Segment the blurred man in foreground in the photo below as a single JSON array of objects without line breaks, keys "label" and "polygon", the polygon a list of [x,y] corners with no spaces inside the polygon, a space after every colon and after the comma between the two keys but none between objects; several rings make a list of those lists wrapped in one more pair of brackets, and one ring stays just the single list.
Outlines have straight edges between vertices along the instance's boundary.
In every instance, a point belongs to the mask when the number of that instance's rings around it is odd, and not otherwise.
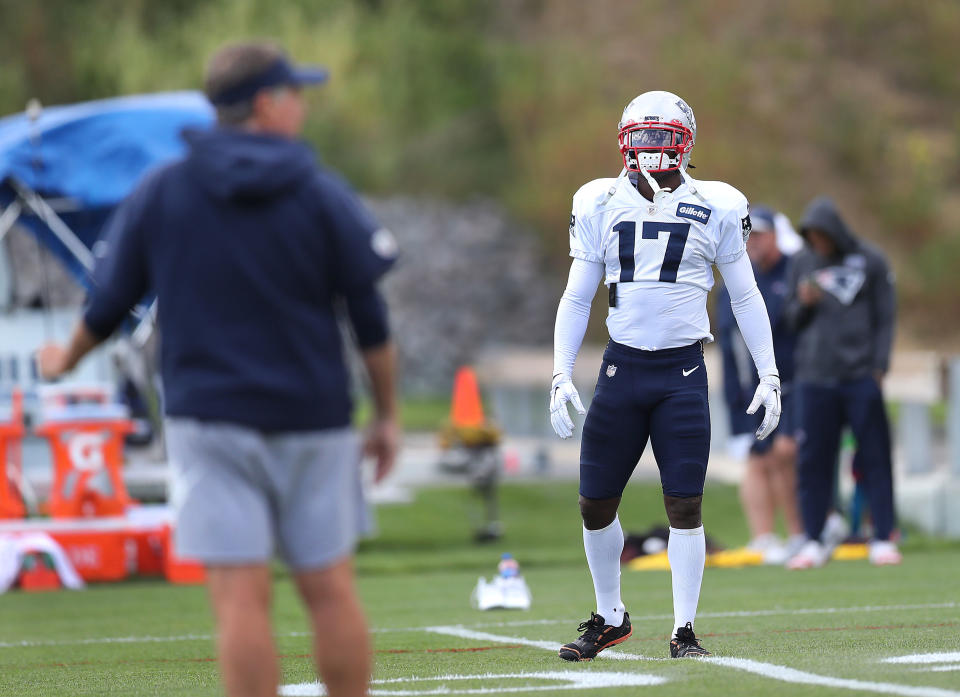
[{"label": "blurred man in foreground", "polygon": [[270,624],[271,562],[275,546],[292,569],[313,625],[317,665],[330,696],[365,695],[370,674],[370,647],[364,618],[354,587],[351,555],[364,525],[359,479],[360,443],[352,429],[348,379],[334,305],[343,299],[371,380],[377,414],[365,446],[376,457],[379,478],[392,468],[398,441],[394,387],[394,362],[385,307],[375,283],[394,261],[395,246],[389,232],[379,227],[341,179],[317,166],[308,147],[298,140],[306,113],[300,87],[325,80],[326,71],[294,67],[277,47],[262,42],[224,46],[212,57],[206,72],[206,93],[217,110],[218,128],[188,134],[190,152],[185,158],[147,176],[115,214],[106,233],[107,250],[96,266],[94,290],[68,347],[47,346],[37,355],[43,377],[54,378],[73,369],[83,356],[112,333],[149,289],[157,294],[163,340],[161,360],[178,555],[203,561],[217,626],[221,670],[229,696],[276,696],[279,677]]},{"label": "blurred man in foreground", "polygon": [[890,430],[882,392],[882,380],[889,366],[894,326],[895,300],[893,277],[881,251],[855,237],[829,198],[819,197],[807,206],[800,229],[808,247],[793,257],[789,274],[791,294],[786,307],[787,318],[798,333],[795,362],[799,418],[798,445],[798,492],[807,543],[788,563],[789,568],[800,569],[824,565],[831,551],[822,541],[823,526],[831,503],[842,429],[848,424],[858,443],[856,461],[867,489],[875,535],[869,550],[870,561],[878,565],[899,563],[902,557],[891,537],[894,519]]},{"label": "blurred man in foreground", "polygon": [[[778,427],[766,440],[752,438],[746,470],[740,486],[740,497],[751,535],[748,548],[763,553],[765,563],[781,564],[800,549],[805,540],[796,502],[795,469],[796,450],[795,435],[795,410],[792,402],[794,350],[795,337],[783,313],[788,292],[787,271],[790,256],[782,252],[776,224],[777,212],[765,206],[751,206],[752,231],[747,243],[747,250],[770,320],[777,363],[780,373],[783,409]],[[746,346],[735,324],[725,286],[717,300],[718,325],[725,314],[729,331],[720,335],[724,354],[724,387],[727,394],[732,384],[745,400],[731,407],[731,417],[738,416],[749,401],[757,382]],[[789,537],[785,544],[774,532],[775,516],[779,509],[782,515]],[[759,422],[755,416],[751,431]]]}]

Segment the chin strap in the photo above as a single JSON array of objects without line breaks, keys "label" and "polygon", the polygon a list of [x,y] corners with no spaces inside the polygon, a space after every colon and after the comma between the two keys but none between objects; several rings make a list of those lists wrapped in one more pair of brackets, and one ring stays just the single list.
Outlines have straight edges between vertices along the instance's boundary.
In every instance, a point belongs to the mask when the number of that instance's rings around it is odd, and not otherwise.
[{"label": "chin strap", "polygon": [[653,213],[657,212],[662,205],[666,204],[668,200],[673,196],[670,188],[661,188],[649,172],[641,168],[640,173],[646,180],[650,186],[653,192]]},{"label": "chin strap", "polygon": [[[647,170],[639,169],[640,174],[646,179],[653,192],[653,201],[652,206],[655,212],[672,198],[673,193],[669,187],[661,188],[657,182]],[[686,172],[684,168],[679,168],[678,171],[682,180],[687,186],[690,192],[706,204],[706,200],[696,187],[693,180]],[[607,192],[600,205],[605,206],[614,194],[622,178],[627,175],[628,170],[624,167]]]}]

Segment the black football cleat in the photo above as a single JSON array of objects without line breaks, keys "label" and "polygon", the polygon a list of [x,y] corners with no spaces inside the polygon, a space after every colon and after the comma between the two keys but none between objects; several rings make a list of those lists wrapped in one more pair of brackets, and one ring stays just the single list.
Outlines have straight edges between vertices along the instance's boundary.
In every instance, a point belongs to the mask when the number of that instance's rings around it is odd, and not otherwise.
[{"label": "black football cleat", "polygon": [[712,653],[701,647],[699,640],[695,636],[691,623],[689,621],[685,626],[677,629],[675,637],[670,642],[670,654],[672,658],[695,657],[705,657],[712,656]]},{"label": "black football cleat", "polygon": [[559,651],[559,656],[563,659],[569,661],[590,661],[601,651],[624,641],[633,634],[628,612],[624,612],[624,619],[622,624],[618,627],[607,625],[603,617],[592,612],[590,619],[580,624],[578,628],[583,634],[573,642],[563,645]]}]

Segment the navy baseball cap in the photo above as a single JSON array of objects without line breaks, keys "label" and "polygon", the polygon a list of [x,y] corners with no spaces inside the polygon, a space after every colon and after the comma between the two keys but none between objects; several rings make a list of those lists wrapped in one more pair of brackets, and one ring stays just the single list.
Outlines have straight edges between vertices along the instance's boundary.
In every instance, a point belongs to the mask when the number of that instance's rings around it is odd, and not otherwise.
[{"label": "navy baseball cap", "polygon": [[750,206],[749,211],[753,232],[774,232],[776,227],[775,222],[776,212],[772,209],[763,205]]},{"label": "navy baseball cap", "polygon": [[261,73],[251,77],[229,88],[209,97],[211,102],[217,106],[234,104],[252,99],[255,94],[262,89],[281,86],[294,86],[317,85],[326,82],[329,77],[329,70],[319,66],[296,66],[292,64],[285,58],[280,58]]}]

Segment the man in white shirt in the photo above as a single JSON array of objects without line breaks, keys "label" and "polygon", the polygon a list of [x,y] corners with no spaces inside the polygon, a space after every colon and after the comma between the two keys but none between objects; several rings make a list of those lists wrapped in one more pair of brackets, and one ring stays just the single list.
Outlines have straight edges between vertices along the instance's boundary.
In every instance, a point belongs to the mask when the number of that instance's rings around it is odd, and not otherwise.
[{"label": "man in white shirt", "polygon": [[640,95],[625,108],[619,127],[620,148],[625,167],[618,178],[590,181],[575,194],[570,224],[571,272],[559,305],[555,331],[554,374],[550,396],[551,423],[560,438],[574,433],[566,402],[585,413],[570,376],[587,326],[591,302],[601,280],[610,293],[607,323],[610,337],[582,437],[580,468],[580,502],[585,550],[594,585],[598,610],[578,628],[584,634],[559,650],[561,659],[592,660],[599,651],[626,640],[633,632],[620,595],[620,558],[624,537],[617,515],[621,494],[649,439],[658,463],[670,529],[668,552],[672,573],[675,618],[670,645],[671,657],[706,656],[693,630],[705,559],[701,503],[709,450],[710,423],[702,342],[712,341],[706,304],[716,264],[730,292],[732,308],[761,380],[749,412],[764,406],[766,415],[756,435],[763,439],[776,427],[780,413],[780,388],[768,317],[744,248],[751,226],[747,199],[726,183],[693,180],[686,173],[697,132],[693,111],[680,97],[659,90]]}]

